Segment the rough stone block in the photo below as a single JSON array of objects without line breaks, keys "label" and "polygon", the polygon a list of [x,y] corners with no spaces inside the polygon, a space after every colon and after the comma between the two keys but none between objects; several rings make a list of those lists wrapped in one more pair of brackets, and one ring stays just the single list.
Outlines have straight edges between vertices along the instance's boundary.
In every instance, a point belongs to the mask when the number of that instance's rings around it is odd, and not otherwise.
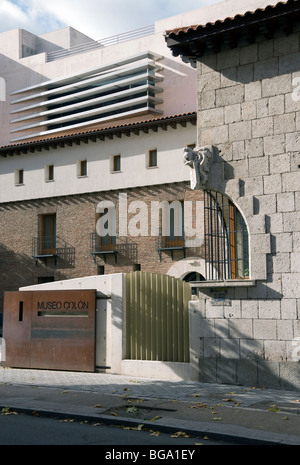
[{"label": "rough stone block", "polygon": [[241,120],[241,105],[239,104],[233,104],[235,105],[230,105],[226,107],[225,108],[225,123],[227,124],[237,122]]},{"label": "rough stone block", "polygon": [[258,59],[258,45],[256,44],[252,44],[247,46],[241,47],[240,52],[240,64],[242,65],[244,64],[256,62]]},{"label": "rough stone block", "polygon": [[268,79],[264,79],[262,82],[262,97],[267,97],[276,96],[280,94],[285,94],[289,92],[292,92],[292,82],[291,75],[289,74],[282,74],[284,75],[275,76]]},{"label": "rough stone block", "polygon": [[291,272],[294,273],[300,273],[300,253],[293,252],[292,254],[291,252]]},{"label": "rough stone block", "polygon": [[269,174],[269,158],[267,157],[263,157],[259,158],[250,158],[249,161],[249,177],[266,176]]},{"label": "rough stone block", "polygon": [[300,134],[296,132],[288,132],[286,135],[286,151],[291,152],[295,152],[299,151],[300,143]]},{"label": "rough stone block", "polygon": [[279,234],[275,234],[274,237],[275,243],[273,253],[279,252],[283,253],[286,252],[292,252],[293,250],[293,240],[292,233],[281,233]]},{"label": "rough stone block", "polygon": [[229,105],[240,103],[242,103],[244,99],[244,86],[240,84],[237,85],[217,90],[216,91],[216,106],[219,107],[223,107]]},{"label": "rough stone block", "polygon": [[300,273],[283,273],[282,278],[283,292],[283,296],[286,298],[300,298]]},{"label": "rough stone block", "polygon": [[252,232],[256,234],[262,234],[266,233],[266,215],[256,215],[247,218],[249,230],[251,235]]},{"label": "rough stone block", "polygon": [[281,362],[280,365],[280,385],[281,389],[299,391],[300,389],[300,365],[298,361],[288,361],[286,362]]},{"label": "rough stone block", "polygon": [[240,353],[241,359],[258,360],[263,358],[264,356],[264,345],[263,341],[258,341],[251,338],[252,339],[244,339],[240,340]]},{"label": "rough stone block", "polygon": [[230,339],[222,338],[220,342],[220,350],[221,358],[226,359],[230,359],[239,358],[239,345],[240,347],[239,339]]},{"label": "rough stone block", "polygon": [[274,116],[274,134],[284,134],[288,133],[293,132],[296,130],[295,121],[296,121],[295,114],[294,112],[290,113],[286,113],[281,115],[278,115]]},{"label": "rough stone block", "polygon": [[256,300],[243,300],[242,303],[242,318],[251,318],[253,319],[258,318],[258,301]]},{"label": "rough stone block", "polygon": [[290,254],[288,253],[277,253],[273,258],[273,272],[275,273],[286,272],[290,272],[291,267],[290,266]]},{"label": "rough stone block", "polygon": [[224,121],[224,109],[222,108],[216,108],[214,109],[208,109],[204,111],[199,111],[198,114],[198,123],[202,128],[214,126],[219,126],[223,125]]},{"label": "rough stone block", "polygon": [[286,232],[291,232],[300,231],[300,217],[299,212],[286,212],[288,213],[283,213],[283,230]]},{"label": "rough stone block", "polygon": [[238,48],[234,48],[236,49],[227,50],[222,52],[217,55],[217,69],[219,70],[223,70],[227,68],[232,68],[233,66],[237,66],[239,65],[240,57],[240,52]]},{"label": "rough stone block", "polygon": [[278,75],[278,59],[277,57],[273,57],[264,61],[260,61],[254,64],[254,81],[267,79],[269,78],[273,78]]},{"label": "rough stone block", "polygon": [[290,154],[288,153],[283,153],[285,154],[270,156],[270,174],[280,173],[284,173],[289,172],[290,168]]},{"label": "rough stone block", "polygon": [[282,320],[278,319],[277,324],[277,334],[278,340],[283,341],[291,341],[293,338],[293,324],[292,320]]},{"label": "rough stone block", "polygon": [[280,301],[278,300],[266,300],[264,301],[260,301],[259,304],[259,318],[262,319],[279,319],[280,317]]},{"label": "rough stone block", "polygon": [[[285,151],[285,137],[284,133],[279,135],[275,135],[264,137],[263,141],[264,147],[264,151],[265,155],[276,155],[283,154]],[[278,172],[282,172],[280,171],[275,171]]]},{"label": "rough stone block", "polygon": [[233,142],[232,147],[232,152],[233,160],[240,160],[245,158],[245,141],[241,140],[243,141],[239,141]]},{"label": "rough stone block", "polygon": [[236,360],[218,359],[217,358],[216,366],[217,364],[216,373],[216,381],[217,383],[226,384],[231,384],[232,382],[236,382]]},{"label": "rough stone block", "polygon": [[286,345],[284,341],[265,341],[265,356],[266,360],[277,361],[285,361],[287,358],[286,349]]},{"label": "rough stone block", "polygon": [[229,140],[232,141],[238,141],[242,140],[251,139],[251,121],[242,121],[244,122],[239,122],[230,124],[229,127]]},{"label": "rough stone block", "polygon": [[280,193],[282,189],[281,182],[281,175],[279,174],[273,174],[275,175],[265,176],[264,179],[264,194],[267,194]]},{"label": "rough stone block", "polygon": [[254,81],[256,82],[252,82],[245,84],[245,101],[250,101],[257,100],[261,98],[262,92],[261,81]]},{"label": "rough stone block", "polygon": [[258,362],[257,370],[258,378],[258,386],[266,388],[270,388],[279,389],[280,387],[280,377],[279,362],[275,361],[264,361],[262,360]]},{"label": "rough stone block", "polygon": [[292,232],[293,247],[293,251],[296,252],[300,252],[300,232],[294,232],[293,234]]},{"label": "rough stone block", "polygon": [[249,158],[255,157],[259,157],[263,156],[264,152],[264,139],[262,138],[258,138],[254,139],[246,140],[245,144],[246,156]]},{"label": "rough stone block", "polygon": [[229,329],[229,334],[231,339],[248,339],[253,337],[252,323],[252,319],[231,319],[228,321]]},{"label": "rough stone block", "polygon": [[237,367],[237,384],[243,385],[246,386],[256,386],[257,384],[257,362],[253,360],[238,360],[236,365]]},{"label": "rough stone block", "polygon": [[253,138],[264,137],[273,135],[273,118],[271,117],[264,117],[266,118],[261,118],[252,121],[252,136]]},{"label": "rough stone block", "polygon": [[295,320],[297,317],[297,304],[296,299],[283,299],[281,303],[281,317],[284,321],[285,319],[289,320]]},{"label": "rough stone block", "polygon": [[269,102],[269,115],[279,115],[284,113],[285,109],[285,96],[281,94],[281,95],[270,97]]},{"label": "rough stone block", "polygon": [[275,340],[276,338],[276,332],[277,328],[276,325],[276,321],[275,321],[271,319],[260,319],[258,320],[253,320],[253,334],[255,339],[262,340],[268,339],[271,340]]},{"label": "rough stone block", "polygon": [[294,192],[289,192],[291,193],[279,193],[277,196],[277,211],[280,212],[291,212],[295,210],[295,197]]},{"label": "rough stone block", "polygon": [[257,115],[256,105],[255,101],[251,102],[248,102],[242,103],[241,108],[242,116],[241,114],[241,119],[245,121],[245,120],[249,120],[256,119]]},{"label": "rough stone block", "polygon": [[292,192],[299,191],[300,181],[300,172],[292,172],[290,173],[285,173],[282,175],[283,191],[284,192]]},{"label": "rough stone block", "polygon": [[221,80],[220,87],[227,87],[235,85],[238,79],[237,78],[237,67],[231,67],[233,68],[228,68],[223,72],[221,74]]}]

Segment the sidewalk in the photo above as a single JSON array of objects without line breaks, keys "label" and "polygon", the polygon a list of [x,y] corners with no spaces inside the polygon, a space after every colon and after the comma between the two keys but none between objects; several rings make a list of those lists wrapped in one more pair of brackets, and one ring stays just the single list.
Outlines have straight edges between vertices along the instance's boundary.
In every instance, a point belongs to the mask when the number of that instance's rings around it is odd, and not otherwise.
[{"label": "sidewalk", "polygon": [[0,367],[0,411],[4,408],[26,413],[77,419],[128,426],[141,425],[145,428],[157,431],[183,431],[192,435],[244,444],[300,445],[300,392],[263,389],[239,386],[208,384],[186,381],[170,381],[155,379],[148,379],[100,373],[86,373],[23,369],[13,369]]}]

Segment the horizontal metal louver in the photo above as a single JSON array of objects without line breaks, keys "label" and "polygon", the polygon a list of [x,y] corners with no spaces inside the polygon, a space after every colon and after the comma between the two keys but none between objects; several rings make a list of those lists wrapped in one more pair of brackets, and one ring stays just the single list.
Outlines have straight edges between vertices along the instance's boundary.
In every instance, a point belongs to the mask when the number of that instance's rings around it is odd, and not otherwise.
[{"label": "horizontal metal louver", "polygon": [[11,141],[17,141],[39,136],[46,136],[60,131],[131,116],[147,113],[162,113],[156,106],[162,103],[162,99],[156,96],[163,91],[158,84],[164,78],[157,72],[161,69],[157,63],[162,57],[148,51],[129,58],[100,67],[91,69],[81,73],[52,80],[18,90],[11,94],[17,97],[11,102],[11,114],[15,116],[10,123],[14,125],[10,132],[18,136]]}]

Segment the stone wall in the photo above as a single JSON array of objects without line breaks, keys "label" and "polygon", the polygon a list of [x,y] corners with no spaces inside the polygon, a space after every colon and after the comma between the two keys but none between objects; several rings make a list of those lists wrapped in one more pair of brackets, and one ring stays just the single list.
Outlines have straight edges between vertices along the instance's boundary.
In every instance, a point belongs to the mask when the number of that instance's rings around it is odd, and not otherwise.
[{"label": "stone wall", "polygon": [[241,211],[247,223],[250,237],[250,279],[255,281],[255,285],[250,287],[250,281],[241,287],[229,287],[225,289],[227,305],[213,305],[215,288],[201,288],[199,302],[192,302],[193,311],[199,314],[199,349],[200,377],[202,381],[235,383],[283,388],[300,388],[300,347],[300,194],[300,94],[295,85],[300,76],[300,33],[296,32],[288,36],[267,40],[204,57],[198,64],[198,146],[213,145],[220,150],[211,168],[208,188],[227,194]]}]

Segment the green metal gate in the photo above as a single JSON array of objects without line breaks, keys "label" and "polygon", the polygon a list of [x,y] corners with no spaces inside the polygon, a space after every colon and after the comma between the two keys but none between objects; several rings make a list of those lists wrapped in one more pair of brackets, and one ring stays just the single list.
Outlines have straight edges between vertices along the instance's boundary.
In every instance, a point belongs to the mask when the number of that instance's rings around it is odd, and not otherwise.
[{"label": "green metal gate", "polygon": [[126,274],[126,358],[133,360],[165,361],[174,362],[190,362],[189,347],[189,320],[188,303],[191,299],[191,290],[189,284],[170,276],[146,272],[135,272]]}]

